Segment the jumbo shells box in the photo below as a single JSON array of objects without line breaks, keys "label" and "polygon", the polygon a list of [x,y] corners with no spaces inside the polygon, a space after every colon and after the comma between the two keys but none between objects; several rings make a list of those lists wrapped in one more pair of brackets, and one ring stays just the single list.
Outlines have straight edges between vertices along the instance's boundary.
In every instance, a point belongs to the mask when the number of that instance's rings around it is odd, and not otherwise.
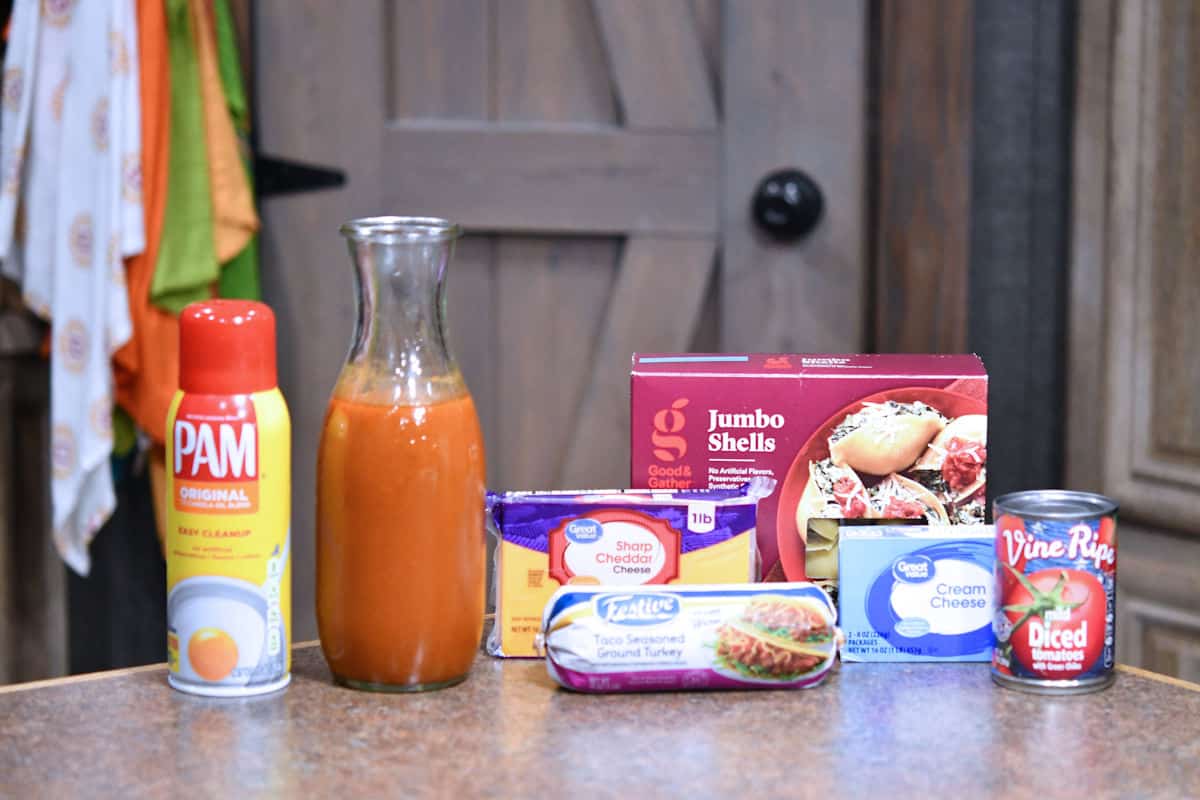
[{"label": "jumbo shells box", "polygon": [[985,521],[987,376],[983,362],[975,355],[634,354],[631,381],[632,487],[665,490],[737,487],[760,475],[777,479],[775,493],[760,501],[756,533],[764,581],[811,580],[836,592],[839,526],[888,522],[973,524]]}]

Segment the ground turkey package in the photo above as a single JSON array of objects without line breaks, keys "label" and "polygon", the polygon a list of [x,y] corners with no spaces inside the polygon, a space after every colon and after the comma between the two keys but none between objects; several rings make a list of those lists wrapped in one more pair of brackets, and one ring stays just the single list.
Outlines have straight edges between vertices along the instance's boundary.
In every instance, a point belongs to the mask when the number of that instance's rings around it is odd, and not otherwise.
[{"label": "ground turkey package", "polygon": [[632,487],[664,490],[735,487],[758,475],[777,479],[775,494],[760,502],[757,532],[764,581],[811,580],[836,592],[838,527],[858,520],[966,524],[984,522],[986,507],[987,371],[975,355],[889,355],[635,354],[631,379]]}]

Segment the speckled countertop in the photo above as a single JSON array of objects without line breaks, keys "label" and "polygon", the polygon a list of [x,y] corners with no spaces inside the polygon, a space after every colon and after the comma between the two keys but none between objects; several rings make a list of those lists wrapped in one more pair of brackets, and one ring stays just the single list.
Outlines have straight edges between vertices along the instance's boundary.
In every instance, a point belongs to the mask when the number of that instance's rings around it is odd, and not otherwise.
[{"label": "speckled countertop", "polygon": [[428,695],[369,695],[333,686],[318,647],[297,648],[292,686],[283,693],[250,700],[210,700],[184,695],[167,688],[164,667],[151,667],[0,690],[0,797],[81,796],[218,797],[291,796],[573,797],[722,796],[1087,798],[1200,796],[1200,693],[1186,685],[1123,670],[1113,688],[1095,695],[1045,698],[995,688],[984,665],[844,665],[820,688],[802,691],[585,696],[554,689],[540,662],[479,659],[470,680],[457,687]]}]

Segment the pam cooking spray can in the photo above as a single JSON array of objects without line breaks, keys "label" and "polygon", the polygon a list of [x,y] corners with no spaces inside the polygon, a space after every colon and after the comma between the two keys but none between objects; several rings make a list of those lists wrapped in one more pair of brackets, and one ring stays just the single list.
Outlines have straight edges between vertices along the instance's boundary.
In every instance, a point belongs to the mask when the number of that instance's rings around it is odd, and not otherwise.
[{"label": "pam cooking spray can", "polygon": [[179,690],[202,695],[243,696],[282,689],[290,681],[290,418],[276,381],[275,319],[268,306],[250,301],[214,300],[187,305],[180,318],[180,384],[169,410],[166,433],[168,682]]}]

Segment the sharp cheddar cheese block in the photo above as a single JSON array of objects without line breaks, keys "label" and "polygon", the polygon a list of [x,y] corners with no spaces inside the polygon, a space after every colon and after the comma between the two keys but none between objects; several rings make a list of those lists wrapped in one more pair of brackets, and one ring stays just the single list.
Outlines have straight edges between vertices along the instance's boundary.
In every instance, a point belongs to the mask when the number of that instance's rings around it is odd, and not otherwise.
[{"label": "sharp cheddar cheese block", "polygon": [[759,577],[756,526],[758,500],[772,492],[775,481],[759,477],[735,489],[676,491],[514,492],[488,494],[488,508],[492,531],[497,538],[495,581],[496,622],[488,643],[489,652],[499,656],[536,657],[534,642],[546,603],[560,586],[607,586],[619,589],[652,584],[721,584],[754,582]]}]

